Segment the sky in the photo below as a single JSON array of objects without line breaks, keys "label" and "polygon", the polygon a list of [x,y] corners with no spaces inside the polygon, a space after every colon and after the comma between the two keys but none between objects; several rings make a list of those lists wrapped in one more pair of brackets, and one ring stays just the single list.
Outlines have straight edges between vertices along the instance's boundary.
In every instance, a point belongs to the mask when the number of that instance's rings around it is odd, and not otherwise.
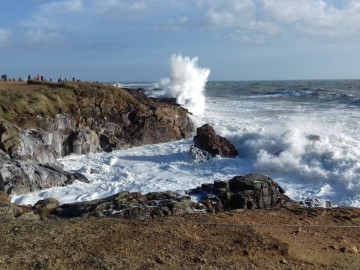
[{"label": "sky", "polygon": [[0,8],[0,73],[17,78],[42,74],[45,78],[74,77],[83,80],[110,82],[145,81],[156,81],[169,76],[171,54],[178,53],[191,57],[198,57],[198,64],[211,70],[209,80],[280,80],[303,79],[360,79],[360,0],[180,0],[36,0],[2,0]]}]

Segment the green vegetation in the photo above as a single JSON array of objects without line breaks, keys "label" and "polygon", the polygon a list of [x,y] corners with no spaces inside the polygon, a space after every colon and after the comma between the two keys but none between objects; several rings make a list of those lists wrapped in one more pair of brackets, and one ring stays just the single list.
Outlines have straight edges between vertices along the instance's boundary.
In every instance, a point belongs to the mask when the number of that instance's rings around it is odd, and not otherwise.
[{"label": "green vegetation", "polygon": [[36,116],[36,115],[53,117],[57,113],[73,113],[79,108],[93,106],[114,106],[118,105],[121,107],[125,106],[138,105],[138,101],[134,97],[123,90],[110,85],[106,85],[89,83],[49,83],[30,81],[29,84],[2,84],[0,88],[0,119],[4,119],[13,122],[18,122],[21,117],[28,116]]}]

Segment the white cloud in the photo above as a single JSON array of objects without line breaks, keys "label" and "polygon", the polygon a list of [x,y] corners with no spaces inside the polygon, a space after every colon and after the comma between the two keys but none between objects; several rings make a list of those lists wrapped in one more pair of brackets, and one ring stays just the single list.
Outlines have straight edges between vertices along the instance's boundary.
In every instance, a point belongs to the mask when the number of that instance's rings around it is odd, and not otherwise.
[{"label": "white cloud", "polygon": [[335,5],[331,1],[319,0],[233,0],[229,1],[211,0],[199,0],[200,6],[209,25],[221,29],[226,29],[233,38],[237,36],[240,41],[244,36],[246,41],[250,41],[252,36],[255,41],[259,41],[259,37],[265,38],[274,35],[280,32],[286,33],[287,31],[307,37],[314,38],[332,40],[337,40],[345,38],[360,38],[360,0],[343,0],[342,5]]},{"label": "white cloud", "polygon": [[342,8],[337,8],[329,2],[322,0],[304,0],[300,1],[292,0],[263,0],[264,6],[264,11],[281,26],[289,26],[307,36],[326,39],[358,38],[360,35],[360,0],[348,0]]},{"label": "white cloud", "polygon": [[148,7],[148,5],[144,2],[146,1],[137,1],[137,2],[130,4],[129,7],[130,10],[141,11],[143,11],[147,9]]},{"label": "white cloud", "polygon": [[65,1],[58,1],[39,5],[38,9],[29,20],[25,21],[24,24],[26,26],[33,29],[41,29],[56,30],[63,29],[65,24],[67,26],[67,18],[83,11],[85,7],[82,0],[69,0]]},{"label": "white cloud", "polygon": [[205,14],[205,18],[210,25],[220,29],[222,28],[229,31],[229,36],[233,38],[241,41],[258,43],[265,37],[269,35],[275,35],[278,31],[278,27],[272,22],[261,16],[259,7],[258,7],[256,2],[252,0],[240,0],[220,1],[202,0],[200,5],[204,10]]},{"label": "white cloud", "polygon": [[10,31],[7,29],[0,28],[0,47],[4,47],[8,45],[10,42]]},{"label": "white cloud", "polygon": [[97,0],[93,0],[88,6],[88,9],[94,11],[94,13],[101,14],[127,15],[135,15],[133,14],[148,12],[153,9],[157,5],[156,1],[136,1],[114,0],[105,0],[101,1]]},{"label": "white cloud", "polygon": [[175,19],[164,22],[161,23],[151,28],[154,30],[159,31],[163,31],[163,30],[171,32],[182,32],[186,31],[187,28],[190,23],[191,23],[189,17],[185,16],[183,16]]},{"label": "white cloud", "polygon": [[56,32],[46,32],[42,30],[38,29],[36,30],[29,30],[25,35],[25,40],[26,44],[35,47],[55,47],[59,45],[61,43],[62,39],[60,34]]},{"label": "white cloud", "polygon": [[40,5],[39,7],[39,11],[43,13],[49,14],[64,13],[74,12],[76,13],[82,11],[84,7],[83,2],[82,0],[69,0],[65,1],[58,1]]},{"label": "white cloud", "polygon": [[[202,0],[193,1],[189,0],[180,1],[174,0],[64,0],[40,4],[37,10],[24,24],[29,31],[27,35],[33,39],[54,40],[60,36],[66,37],[70,33],[80,33],[86,35],[86,31],[93,32],[98,28],[106,26],[106,31],[111,31],[111,27],[128,25],[136,29],[154,29],[162,31],[184,31],[198,27],[202,27],[204,21],[218,36],[220,35],[244,42],[260,43],[281,33],[285,38],[289,33],[293,36],[331,40],[354,39],[360,37],[360,0],[343,0],[341,5],[335,0]],[[131,19],[131,24],[127,21]],[[119,29],[114,27],[114,31]]]}]

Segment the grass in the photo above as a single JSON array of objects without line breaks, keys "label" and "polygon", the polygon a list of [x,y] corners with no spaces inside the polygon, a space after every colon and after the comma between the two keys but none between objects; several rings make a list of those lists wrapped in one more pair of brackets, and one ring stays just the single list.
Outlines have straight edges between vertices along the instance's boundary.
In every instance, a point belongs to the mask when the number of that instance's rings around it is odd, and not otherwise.
[{"label": "grass", "polygon": [[4,119],[13,122],[18,122],[21,117],[28,116],[35,116],[37,115],[54,117],[58,113],[66,114],[75,112],[79,108],[90,106],[117,106],[121,107],[138,106],[139,102],[132,96],[125,91],[121,89],[108,85],[88,83],[54,83],[36,82],[32,81],[27,84],[21,83],[0,83],[0,119]]}]

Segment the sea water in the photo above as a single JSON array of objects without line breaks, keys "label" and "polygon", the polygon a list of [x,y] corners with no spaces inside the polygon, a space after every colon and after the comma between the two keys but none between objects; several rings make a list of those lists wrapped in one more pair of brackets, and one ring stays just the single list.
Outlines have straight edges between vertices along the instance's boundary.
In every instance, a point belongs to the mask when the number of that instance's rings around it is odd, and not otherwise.
[{"label": "sea water", "polygon": [[202,163],[194,163],[189,154],[192,139],[160,144],[143,146],[115,152],[91,154],[81,156],[73,155],[60,159],[66,170],[77,171],[89,178],[90,184],[77,182],[70,186],[52,189],[25,195],[13,196],[13,202],[20,204],[32,204],[41,199],[53,197],[64,203],[102,198],[124,190],[144,192],[176,190],[181,192],[218,179],[228,180],[235,176],[255,172],[270,176],[282,186],[288,196],[295,200],[303,201],[309,198],[318,198],[320,202],[331,201],[333,205],[360,207],[360,123],[360,80],[280,81],[207,81],[210,70],[198,66],[197,59],[173,55],[171,61],[171,76],[167,79],[152,83],[118,83],[117,86],[137,89],[143,87],[149,96],[171,96],[177,98],[178,102],[192,112],[192,119],[196,128],[208,122],[218,134],[227,138],[234,144],[239,152],[239,158],[223,158],[217,157]]}]

